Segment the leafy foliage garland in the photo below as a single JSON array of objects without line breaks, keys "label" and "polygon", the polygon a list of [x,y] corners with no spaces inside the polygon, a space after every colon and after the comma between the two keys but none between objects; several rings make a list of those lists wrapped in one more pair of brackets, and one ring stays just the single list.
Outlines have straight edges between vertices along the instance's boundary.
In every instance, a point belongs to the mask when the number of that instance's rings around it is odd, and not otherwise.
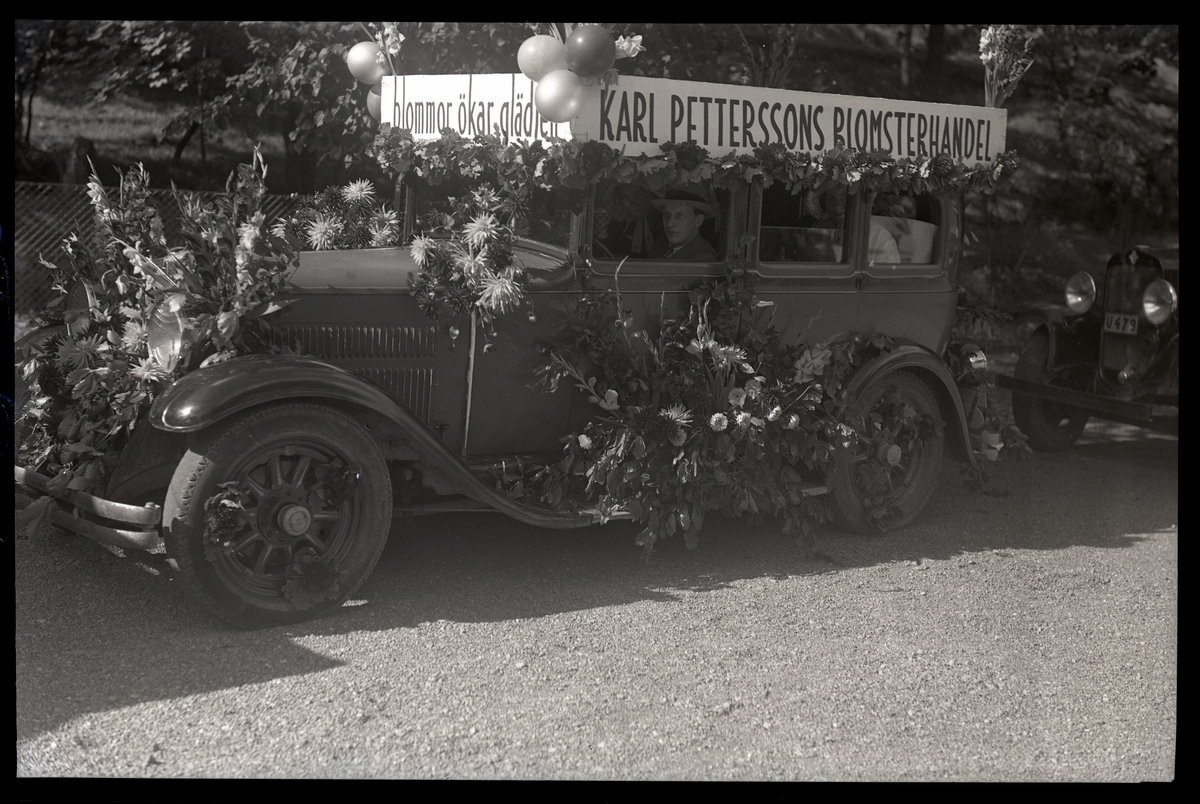
[{"label": "leafy foliage garland", "polygon": [[898,159],[887,153],[835,148],[818,155],[788,151],[781,142],[757,147],[751,152],[715,156],[695,143],[662,143],[660,155],[628,156],[604,143],[550,139],[548,144],[504,141],[488,134],[467,139],[451,129],[442,130],[438,139],[417,142],[408,130],[383,123],[370,150],[380,166],[401,180],[437,185],[447,181],[495,176],[509,193],[527,195],[532,188],[581,190],[604,179],[645,186],[657,190],[704,181],[726,188],[760,178],[767,187],[779,181],[793,192],[819,192],[832,186],[845,186],[850,191],[917,194],[942,191],[997,192],[1008,187],[1018,163],[1013,150],[998,156],[993,165],[966,165],[945,154]]},{"label": "leafy foliage garland", "polygon": [[[156,395],[179,377],[200,366],[270,347],[270,316],[282,308],[279,296],[296,253],[285,239],[272,233],[260,208],[265,189],[265,163],[257,152],[252,164],[242,165],[230,178],[225,195],[208,200],[179,193],[181,229],[179,242],[169,243],[149,186],[149,176],[140,165],[123,174],[115,200],[95,176],[88,186],[97,226],[94,236],[86,242],[73,235],[64,244],[65,264],[45,263],[61,295],[34,324],[70,326],[44,343],[30,345],[18,364],[28,393],[18,426],[22,431],[17,460],[51,475],[51,492],[73,489],[100,494],[126,440]],[[191,334],[178,359],[151,354],[146,334],[153,315],[183,317]],[[67,292],[78,284],[87,289],[88,309],[84,312],[62,310]],[[21,522],[34,532],[48,511],[49,496],[25,509]]]}]

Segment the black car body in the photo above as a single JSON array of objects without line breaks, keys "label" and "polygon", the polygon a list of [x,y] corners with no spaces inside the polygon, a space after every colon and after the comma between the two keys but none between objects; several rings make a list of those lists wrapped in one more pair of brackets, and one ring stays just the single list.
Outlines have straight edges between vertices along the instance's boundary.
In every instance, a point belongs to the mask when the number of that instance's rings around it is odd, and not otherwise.
[{"label": "black car body", "polygon": [[1180,273],[1177,249],[1154,250],[1141,246],[1112,255],[1099,282],[1084,271],[1068,280],[1065,305],[1046,306],[1025,311],[1032,326],[1013,376],[999,376],[997,385],[1013,390],[1013,417],[1034,448],[1045,451],[1064,449],[1075,443],[1090,417],[1125,423],[1173,434],[1178,434],[1179,398],[1179,324],[1178,299]]}]

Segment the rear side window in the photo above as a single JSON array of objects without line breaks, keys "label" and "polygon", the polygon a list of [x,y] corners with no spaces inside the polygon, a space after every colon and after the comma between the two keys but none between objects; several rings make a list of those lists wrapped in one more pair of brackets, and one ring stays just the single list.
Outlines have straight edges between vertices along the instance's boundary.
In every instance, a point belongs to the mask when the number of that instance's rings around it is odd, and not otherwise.
[{"label": "rear side window", "polygon": [[880,194],[873,197],[868,256],[868,262],[880,264],[929,264],[934,262],[936,256],[937,233],[941,222],[938,218],[939,208],[931,195]]},{"label": "rear side window", "polygon": [[777,183],[763,189],[760,230],[757,239],[760,263],[841,263],[846,260],[847,194],[844,187],[823,192],[803,191],[794,194],[781,184]]}]

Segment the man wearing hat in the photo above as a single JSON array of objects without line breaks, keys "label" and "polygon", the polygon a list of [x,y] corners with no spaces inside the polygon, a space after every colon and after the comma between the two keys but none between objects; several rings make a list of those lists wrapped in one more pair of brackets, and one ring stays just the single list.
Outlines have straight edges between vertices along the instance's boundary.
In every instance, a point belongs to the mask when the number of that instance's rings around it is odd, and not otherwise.
[{"label": "man wearing hat", "polygon": [[718,256],[714,248],[698,231],[707,217],[716,217],[716,208],[698,195],[687,191],[670,190],[663,199],[655,199],[650,202],[653,207],[662,211],[667,243],[662,245],[656,243],[649,257],[693,261],[717,261]]}]

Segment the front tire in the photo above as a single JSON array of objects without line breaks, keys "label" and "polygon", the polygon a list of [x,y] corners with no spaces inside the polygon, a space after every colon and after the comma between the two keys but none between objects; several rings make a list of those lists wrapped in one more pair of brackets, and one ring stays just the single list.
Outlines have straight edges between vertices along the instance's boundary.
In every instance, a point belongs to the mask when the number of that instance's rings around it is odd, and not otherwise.
[{"label": "front tire", "polygon": [[207,431],[190,447],[174,473],[164,506],[163,528],[167,555],[190,596],[223,621],[243,629],[291,623],[322,615],[340,606],[366,580],[382,553],[391,523],[392,492],[387,467],[378,445],[356,420],[332,408],[304,402],[261,407]]},{"label": "front tire", "polygon": [[830,473],[832,496],[831,513],[836,524],[849,531],[866,534],[879,533],[905,527],[916,519],[932,497],[940,472],[944,449],[944,439],[939,405],[933,393],[921,379],[909,372],[899,371],[888,375],[865,390],[849,411],[848,419],[854,432],[848,443],[838,449]]},{"label": "front tire", "polygon": [[[1076,407],[1053,401],[1024,395],[1014,391],[1012,395],[1012,407],[1014,420],[1018,427],[1028,438],[1030,446],[1040,451],[1061,451],[1073,446],[1084,430],[1089,418],[1088,414]],[[1048,382],[1049,360],[1049,335],[1040,329],[1033,332],[1022,349],[1014,373],[1017,379],[1041,383]]]}]

